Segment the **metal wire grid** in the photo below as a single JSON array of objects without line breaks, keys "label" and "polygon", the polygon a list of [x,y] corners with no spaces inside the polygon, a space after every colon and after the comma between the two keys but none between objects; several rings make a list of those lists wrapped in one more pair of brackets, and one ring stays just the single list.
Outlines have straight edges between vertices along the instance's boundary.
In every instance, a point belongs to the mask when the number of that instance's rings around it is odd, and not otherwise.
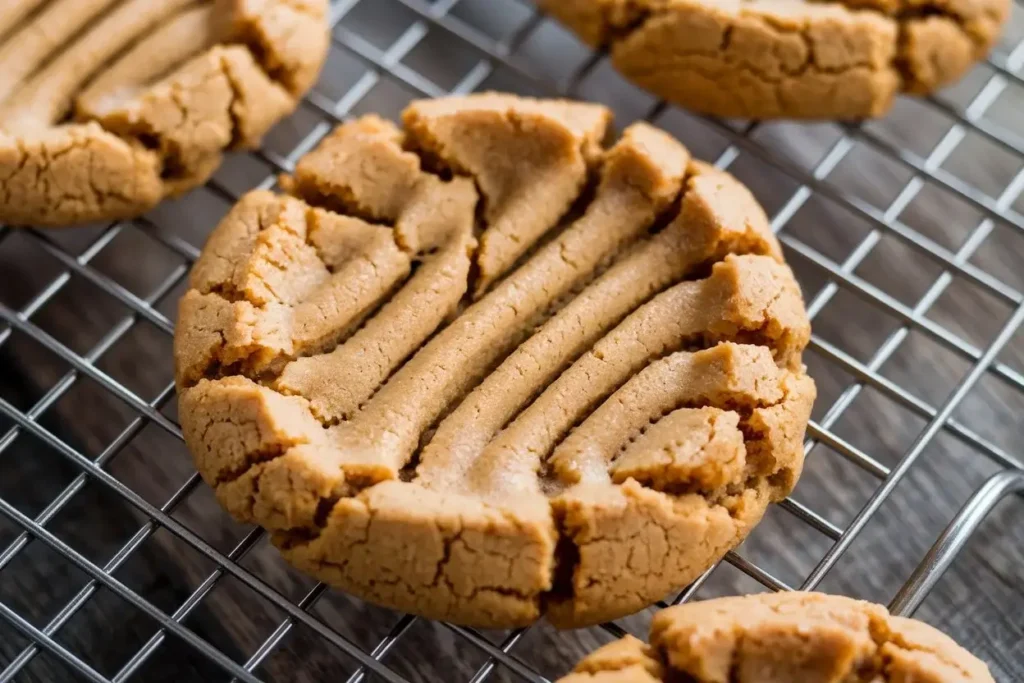
[{"label": "metal wire grid", "polygon": [[[1,602],[0,617],[32,641],[0,674],[0,683],[12,681],[41,650],[61,660],[84,679],[100,682],[128,680],[170,635],[183,641],[238,680],[257,681],[256,670],[297,624],[306,627],[359,664],[348,680],[354,683],[369,675],[394,683],[406,680],[387,667],[386,656],[413,626],[416,618],[405,615],[369,653],[309,613],[326,589],[318,584],[295,604],[239,563],[264,535],[255,529],[224,555],[172,515],[200,482],[195,473],[158,508],[104,469],[149,423],[180,439],[180,427],[160,411],[174,395],[173,383],[148,401],[97,367],[96,363],[142,319],[170,336],[174,325],[156,306],[180,283],[198,252],[195,245],[150,220],[111,224],[80,254],[74,256],[46,233],[30,230],[26,233],[63,266],[64,271],[17,311],[0,303],[0,346],[16,331],[31,338],[72,366],[34,405],[24,412],[0,397],[0,413],[15,423],[0,439],[0,455],[22,434],[30,435],[75,464],[81,473],[34,519],[0,497],[0,511],[24,531],[0,553],[0,573],[28,544],[40,541],[83,570],[91,580],[41,629]],[[798,587],[815,589],[938,433],[944,431],[1008,470],[992,479],[964,509],[893,602],[894,610],[907,614],[917,606],[988,511],[1007,493],[1024,488],[1018,459],[951,416],[981,378],[989,372],[1015,391],[1024,392],[1024,376],[996,358],[1024,320],[1024,293],[968,261],[999,223],[1024,232],[1024,217],[1012,207],[1024,189],[1024,165],[994,198],[941,167],[971,131],[1024,161],[1024,138],[983,116],[1008,87],[1024,87],[1024,40],[987,60],[993,75],[962,111],[936,98],[925,101],[954,122],[925,158],[892,144],[868,128],[850,124],[810,172],[774,153],[756,139],[757,122],[738,128],[711,118],[703,121],[730,141],[715,165],[727,169],[743,155],[751,155],[800,184],[773,216],[771,223],[785,246],[822,270],[829,281],[807,305],[814,319],[840,291],[851,291],[899,320],[901,324],[865,363],[816,334],[811,349],[855,379],[809,428],[805,452],[822,443],[878,479],[873,495],[844,529],[793,498],[780,506],[833,543]],[[563,84],[548,81],[515,55],[546,20],[534,10],[505,40],[495,41],[453,13],[461,0],[392,0],[416,17],[386,50],[345,28],[344,18],[360,4],[359,0],[337,0],[332,11],[335,46],[361,59],[369,70],[337,100],[312,92],[306,103],[323,118],[286,156],[264,149],[253,154],[276,172],[287,171],[337,123],[351,114],[382,79],[392,79],[421,97],[474,91],[501,67],[527,80],[541,93],[572,95],[606,57],[592,54]],[[56,634],[102,587],[113,592],[155,620],[161,627],[115,675],[107,678],[57,641]],[[225,576],[232,576],[288,616],[244,663],[234,661],[181,624]],[[172,614],[165,613],[113,576],[147,539],[162,527],[211,560],[217,567]],[[46,528],[91,479],[150,518],[121,549],[100,567]],[[136,418],[93,460],[38,421],[84,376],[135,410]],[[33,317],[76,276],[84,278],[132,311],[85,353],[77,353],[33,322]],[[896,464],[890,468],[835,433],[833,427],[865,387],[870,387],[927,422]],[[878,371],[900,347],[912,330],[924,334],[970,362],[970,369],[945,403],[932,405]],[[184,259],[147,297],[138,296],[90,264],[121,232],[137,228]],[[1013,308],[1012,314],[987,346],[981,349],[925,315],[956,277],[972,282]],[[854,272],[886,235],[893,236],[943,269],[915,306],[909,307]],[[815,194],[838,203],[871,224],[871,231],[840,264],[784,229],[790,220]],[[859,142],[906,166],[913,176],[884,211],[827,183],[827,178]],[[898,219],[905,208],[930,184],[961,199],[985,216],[958,250],[951,251]],[[433,30],[476,51],[479,60],[451,89],[445,88],[401,61]],[[512,631],[498,646],[474,630],[448,625],[449,629],[489,657],[470,680],[475,683],[488,679],[499,665],[528,682],[547,680],[512,652],[527,630]],[[773,591],[791,588],[785,582],[739,554],[731,553],[725,560]],[[714,567],[672,601],[687,601],[712,574]],[[208,189],[232,201],[238,193],[213,180]],[[646,114],[654,120],[668,109],[659,101]],[[0,226],[0,246],[14,231]],[[269,189],[276,181],[270,174],[258,185]],[[615,636],[623,632],[618,625],[603,626]]]}]

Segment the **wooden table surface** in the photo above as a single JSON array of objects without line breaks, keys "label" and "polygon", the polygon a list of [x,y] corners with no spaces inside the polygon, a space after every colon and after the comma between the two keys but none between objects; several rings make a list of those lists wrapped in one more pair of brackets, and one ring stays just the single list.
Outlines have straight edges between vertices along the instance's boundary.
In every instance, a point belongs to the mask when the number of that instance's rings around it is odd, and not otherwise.
[{"label": "wooden table surface", "polygon": [[[902,210],[890,210],[914,175],[883,149],[891,144],[927,158],[951,126],[937,105],[904,99],[891,116],[854,134],[852,149],[785,225],[789,257],[810,302],[824,303],[813,322],[817,342],[806,358],[820,390],[814,420],[826,419],[838,398],[856,381],[850,364],[869,364],[887,339],[905,336],[876,374],[932,408],[939,408],[971,368],[968,356],[936,340],[921,328],[940,329],[963,347],[985,349],[1012,314],[1014,304],[970,279],[983,270],[1018,298],[1024,290],[1024,197],[1009,198],[1014,220],[987,221],[984,210],[936,182],[924,182]],[[170,234],[198,247],[228,205],[223,195],[205,188],[153,211],[148,224],[126,226],[90,260],[87,274],[73,274],[30,319],[33,324],[78,355],[90,355],[119,324],[125,333],[95,358],[95,366],[146,402],[155,399],[171,382],[170,336],[151,321],[124,322],[132,311],[94,281],[110,279],[129,296],[144,297],[185,270],[186,260],[153,237]],[[964,501],[1001,466],[946,428],[931,443],[819,588],[884,603],[890,600]],[[953,635],[988,662],[999,681],[1024,680],[1024,501],[1012,497],[996,509],[916,614]],[[57,640],[107,677],[113,676],[156,631],[155,622],[108,590],[100,590],[60,629]],[[9,233],[0,242],[0,304],[20,310],[66,270],[53,251],[79,256],[105,234],[103,225],[76,230]],[[45,526],[88,559],[103,566],[146,523],[146,517],[108,488],[90,480]],[[87,575],[40,541],[32,541],[0,571],[0,602],[41,628],[88,582]],[[247,659],[280,624],[285,615],[233,577],[226,577],[185,621],[186,626],[239,662]],[[217,566],[167,530],[158,529],[116,570],[115,578],[171,614]],[[100,457],[139,414],[93,379],[79,377],[37,421],[60,441],[90,458]],[[896,465],[928,421],[869,385],[830,426],[829,432],[887,468]],[[81,472],[76,465],[34,436],[20,433],[0,451],[0,497],[33,518]],[[147,501],[160,507],[194,472],[180,441],[154,424],[144,424],[104,467]],[[468,681],[487,658],[482,651],[445,626],[416,619],[385,662],[411,681]],[[882,481],[821,442],[814,447],[794,497],[842,528],[853,519]],[[829,548],[830,540],[782,509],[773,509],[740,550],[741,556],[797,587]],[[1011,455],[1024,460],[1024,390],[989,371],[954,412],[955,421]],[[70,370],[69,364],[17,329],[0,347],[0,398],[27,412]],[[996,200],[1024,168],[1024,157],[968,129],[937,172]],[[345,681],[356,668],[354,660],[299,625],[256,672],[270,681]],[[754,147],[799,173],[808,173],[846,131],[841,125],[762,124],[749,136]],[[336,48],[318,91],[335,100],[357,83],[373,86],[353,111],[394,114],[418,92],[385,75],[375,80],[352,51]],[[526,632],[513,654],[550,679],[565,673],[579,656],[611,638],[599,627],[561,634],[543,622]],[[368,651],[403,617],[335,592],[326,593],[311,614]],[[943,267],[885,227],[873,238],[872,211],[943,253],[957,253],[979,229],[988,235],[968,260],[968,274],[956,273],[910,333],[884,300],[912,310],[941,277]],[[362,0],[340,24],[339,40],[383,51],[416,19],[393,0]],[[437,29],[427,32],[402,63],[447,89],[475,65],[480,55]],[[587,54],[558,27],[545,21],[516,52],[523,64],[554,79],[565,79]],[[174,517],[225,554],[250,530],[230,521],[201,484],[173,509]],[[133,677],[148,682],[227,680],[213,665],[171,636]],[[801,183],[754,152],[742,152],[729,168],[752,188],[772,215],[786,207]],[[622,125],[646,113],[652,100],[619,79],[602,62],[573,93],[609,103]],[[500,40],[530,13],[517,1],[462,0],[453,14]],[[730,143],[720,127],[671,109],[656,119],[704,158],[719,159]],[[313,584],[287,567],[263,538],[240,563],[294,602]],[[1024,86],[1012,81],[984,114],[983,121],[1014,132],[1017,149],[1024,149]],[[264,179],[270,167],[252,156],[238,155],[217,176],[221,186],[238,193]],[[265,148],[285,154],[322,119],[308,106],[270,135]],[[737,568],[723,564],[697,597],[765,590]],[[22,670],[16,681],[77,680],[57,659],[44,653]],[[961,109],[984,88],[993,71],[982,66],[939,100]],[[838,268],[867,238],[878,243],[833,293],[824,264]],[[0,670],[24,649],[27,640],[0,617]],[[535,85],[507,69],[497,69],[481,86],[531,92]],[[1024,332],[1016,333],[998,359],[1014,372],[1024,372]],[[1001,56],[1024,42],[1024,13],[1018,5]],[[153,307],[173,321],[181,279]],[[15,540],[21,528],[0,514],[0,550]],[[643,635],[650,612],[619,621],[622,628]],[[520,680],[500,666],[488,680]],[[174,396],[159,408],[174,419]],[[13,423],[0,413],[0,439]],[[853,208],[825,197],[828,193],[852,200]],[[498,644],[507,633],[483,634]]]}]

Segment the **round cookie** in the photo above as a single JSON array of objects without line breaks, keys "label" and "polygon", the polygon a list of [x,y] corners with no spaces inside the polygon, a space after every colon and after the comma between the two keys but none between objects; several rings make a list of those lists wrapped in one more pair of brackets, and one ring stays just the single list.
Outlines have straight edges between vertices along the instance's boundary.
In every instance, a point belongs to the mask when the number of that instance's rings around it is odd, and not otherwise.
[{"label": "round cookie", "polygon": [[226,149],[256,147],[264,132],[295,108],[300,97],[313,83],[328,51],[327,0],[5,0],[0,7],[0,223],[58,225],[137,216],[167,197],[199,185],[213,173]]},{"label": "round cookie", "polygon": [[884,607],[863,601],[817,593],[794,592],[718,599],[667,608],[653,617],[649,646],[630,635],[597,650],[557,683],[659,683],[663,681],[690,681],[697,683],[995,683],[986,665],[941,632],[922,622],[890,615]]},{"label": "round cookie", "polygon": [[845,0],[829,2],[806,0],[537,0],[541,8],[563,22],[594,48],[608,48],[613,65],[631,80],[664,99],[699,112],[727,117],[860,119],[885,115],[898,92],[924,95],[958,79],[994,45],[1009,14],[1010,0]]},{"label": "round cookie", "polygon": [[234,517],[267,528],[287,561],[322,580],[375,603],[429,617],[491,628],[528,624],[545,613],[558,626],[589,624],[636,611],[690,582],[744,538],[768,506],[788,494],[802,469],[802,440],[815,390],[800,361],[810,330],[800,293],[762,211],[748,191],[729,175],[692,160],[683,145],[647,123],[633,125],[608,149],[609,111],[598,105],[485,94],[414,102],[403,114],[404,129],[370,115],[340,126],[283,181],[288,197],[261,191],[247,194],[212,233],[191,275],[190,288],[181,301],[174,348],[182,427],[199,471]]}]

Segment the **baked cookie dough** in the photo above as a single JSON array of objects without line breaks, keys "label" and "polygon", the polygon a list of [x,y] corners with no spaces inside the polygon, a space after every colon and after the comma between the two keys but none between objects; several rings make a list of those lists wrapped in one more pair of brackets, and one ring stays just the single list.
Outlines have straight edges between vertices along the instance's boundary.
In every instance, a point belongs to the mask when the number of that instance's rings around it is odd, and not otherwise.
[{"label": "baked cookie dough", "polygon": [[258,191],[245,196],[209,237],[181,303],[174,348],[182,427],[199,471],[234,517],[267,528],[286,559],[311,575],[375,603],[433,618],[490,628],[530,623],[545,613],[559,627],[587,624],[631,613],[684,586],[744,538],[771,502],[786,496],[801,472],[803,436],[815,390],[800,361],[810,330],[800,293],[757,202],[733,177],[697,162],[670,136],[646,124],[633,125],[609,148],[603,147],[611,116],[601,105],[485,94],[414,102],[403,114],[404,129],[370,115],[340,126],[283,181],[289,197]]},{"label": "baked cookie dough", "polygon": [[537,0],[540,7],[572,28],[589,46],[608,49],[613,65],[628,78],[664,99],[696,111],[725,117],[858,119],[885,115],[898,92],[924,95],[958,79],[994,45],[1009,14],[1010,0],[846,0],[827,2],[804,0]]},{"label": "baked cookie dough", "polygon": [[796,592],[719,599],[668,608],[653,617],[649,646],[630,636],[602,647],[583,660],[572,673],[557,683],[656,683],[674,681],[708,683],[995,683],[986,665],[941,632],[922,622],[890,615],[883,606],[838,596]]},{"label": "baked cookie dough", "polygon": [[327,0],[5,0],[0,3],[0,223],[58,225],[137,216],[164,199],[201,184],[213,173],[226,149],[254,147],[269,128],[296,107],[298,99],[313,83],[328,51]]}]

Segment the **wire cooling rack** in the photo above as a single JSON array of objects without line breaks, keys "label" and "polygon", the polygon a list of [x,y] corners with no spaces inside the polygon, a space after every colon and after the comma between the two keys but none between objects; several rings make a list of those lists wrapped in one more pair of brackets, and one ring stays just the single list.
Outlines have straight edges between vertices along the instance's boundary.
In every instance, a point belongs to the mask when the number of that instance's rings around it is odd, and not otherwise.
[{"label": "wire cooling rack", "polygon": [[[934,98],[902,101],[885,121],[862,125],[757,124],[696,117],[654,100],[614,74],[605,56],[588,50],[522,0],[341,0],[333,4],[334,45],[323,79],[295,116],[275,129],[259,152],[233,157],[207,186],[136,221],[61,232],[0,227],[0,654],[0,681],[246,680],[543,681],[558,677],[584,652],[628,630],[642,635],[650,613],[565,635],[544,624],[509,632],[482,632],[395,614],[327,590],[284,567],[260,531],[227,520],[190,466],[175,416],[169,354],[175,303],[205,236],[235,198],[251,187],[269,187],[340,120],[371,110],[393,116],[412,98],[488,89],[588,98],[611,104],[621,125],[643,117],[677,134],[695,153],[742,178],[764,203],[803,287],[816,331],[806,358],[821,393],[806,444],[808,467],[794,496],[772,511],[742,547],[671,601],[758,589],[824,588],[887,603],[901,615],[914,612],[931,591],[942,592],[942,605],[921,613],[978,649],[1002,678],[1022,676],[1020,548],[1019,501],[1011,501],[979,531],[979,525],[1007,495],[1024,490],[1019,450],[1024,399],[1024,267],[1024,23],[1019,5],[1001,46],[960,85]],[[961,558],[970,576],[938,581],[968,540],[981,551]],[[996,586],[981,592],[997,609],[979,613],[979,583]]]}]

